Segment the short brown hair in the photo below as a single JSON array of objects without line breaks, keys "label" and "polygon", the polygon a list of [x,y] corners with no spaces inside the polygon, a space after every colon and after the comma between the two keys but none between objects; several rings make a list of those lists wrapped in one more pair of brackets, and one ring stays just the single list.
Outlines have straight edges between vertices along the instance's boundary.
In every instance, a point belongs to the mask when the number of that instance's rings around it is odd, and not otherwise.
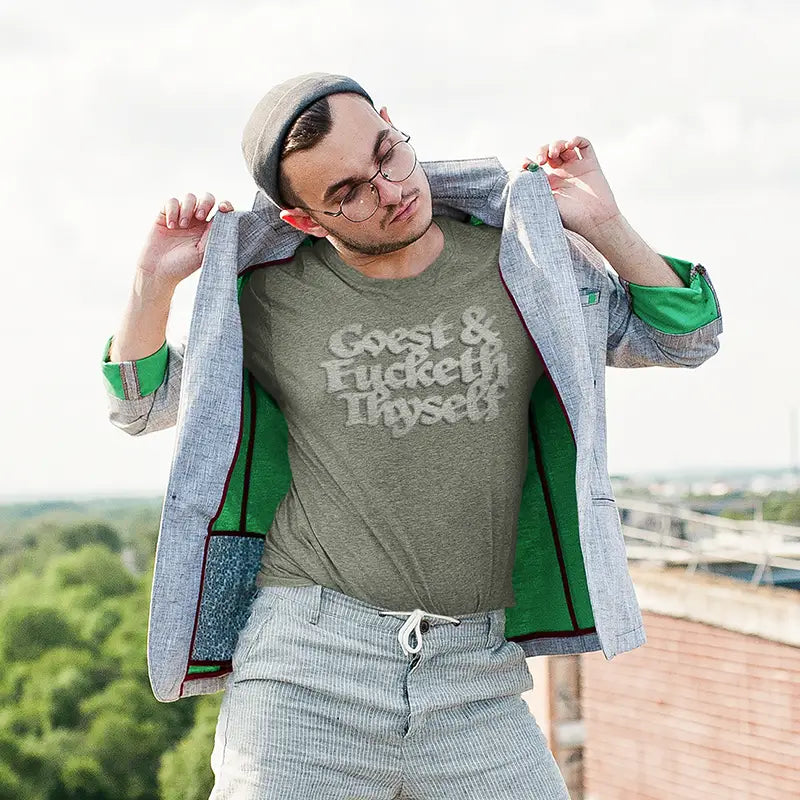
[{"label": "short brown hair", "polygon": [[[288,207],[301,206],[302,202],[293,189],[282,167],[283,160],[292,153],[309,149],[317,145],[330,131],[332,127],[332,118],[328,96],[323,96],[306,107],[295,120],[285,137],[281,150],[278,172],[278,189],[281,202]],[[365,97],[359,95],[367,102],[374,108],[374,104]]]}]

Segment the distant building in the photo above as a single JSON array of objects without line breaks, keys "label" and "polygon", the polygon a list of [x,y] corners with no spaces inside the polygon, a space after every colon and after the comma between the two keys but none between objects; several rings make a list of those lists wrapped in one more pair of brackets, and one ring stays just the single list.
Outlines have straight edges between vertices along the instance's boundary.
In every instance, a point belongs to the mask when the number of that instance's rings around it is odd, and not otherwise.
[{"label": "distant building", "polygon": [[536,686],[524,696],[545,734],[566,778],[573,800],[736,800],[743,798],[782,800],[800,797],[800,596],[796,590],[768,585],[758,585],[703,571],[689,572],[683,567],[658,567],[629,564],[642,610],[649,642],[608,662],[601,653],[528,659]]}]

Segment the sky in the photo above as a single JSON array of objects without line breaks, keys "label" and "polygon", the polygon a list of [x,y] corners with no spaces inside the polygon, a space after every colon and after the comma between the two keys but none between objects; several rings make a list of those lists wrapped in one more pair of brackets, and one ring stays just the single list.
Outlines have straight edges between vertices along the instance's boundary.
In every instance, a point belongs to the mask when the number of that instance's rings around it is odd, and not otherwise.
[{"label": "sky", "polygon": [[[497,156],[509,170],[547,142],[580,134],[591,141],[623,215],[654,250],[704,264],[719,296],[724,326],[718,354],[696,369],[606,369],[609,467],[611,473],[727,467],[779,467],[791,465],[791,419],[800,405],[798,240],[792,229],[800,183],[799,6],[786,2],[507,2],[241,2],[99,2],[13,4],[0,13],[1,186],[4,255],[0,275],[0,328],[5,383],[0,408],[0,496],[163,493],[168,476],[176,429],[134,438],[111,426],[100,368],[103,345],[119,323],[141,249],[156,213],[167,197],[207,191],[243,210],[251,208],[256,189],[241,155],[240,134],[254,106],[272,85],[296,74],[317,70],[352,75],[413,139],[420,160]],[[188,329],[198,272],[178,286],[166,335],[175,341]]]}]

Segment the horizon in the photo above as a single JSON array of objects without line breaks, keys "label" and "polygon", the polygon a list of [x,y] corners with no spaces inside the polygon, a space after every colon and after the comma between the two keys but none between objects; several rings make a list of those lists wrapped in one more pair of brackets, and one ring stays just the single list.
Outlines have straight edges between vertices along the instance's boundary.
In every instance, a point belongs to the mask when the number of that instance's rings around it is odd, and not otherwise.
[{"label": "horizon", "polygon": [[[773,466],[735,467],[721,465],[716,467],[693,467],[686,469],[679,467],[653,471],[647,470],[631,472],[610,472],[611,480],[628,479],[644,481],[673,480],[692,478],[696,480],[741,476],[800,474],[800,468],[789,466]],[[164,494],[167,489],[159,488],[124,491],[106,489],[74,491],[64,490],[57,492],[39,492],[7,494],[0,493],[0,506],[15,503],[56,501],[152,499]]]}]

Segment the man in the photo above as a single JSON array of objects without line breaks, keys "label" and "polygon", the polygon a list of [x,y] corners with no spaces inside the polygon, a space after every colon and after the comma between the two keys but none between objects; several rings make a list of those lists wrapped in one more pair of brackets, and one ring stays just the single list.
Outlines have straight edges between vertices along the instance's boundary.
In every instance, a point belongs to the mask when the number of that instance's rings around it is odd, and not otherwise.
[{"label": "man", "polygon": [[[351,79],[317,73],[289,80],[270,91],[254,110],[243,135],[243,151],[258,186],[280,209],[280,220],[312,238],[288,259],[252,270],[240,296],[244,365],[286,419],[291,482],[276,509],[264,541],[255,600],[235,646],[232,677],[223,699],[212,758],[216,781],[212,798],[287,797],[363,798],[430,797],[564,798],[569,795],[545,739],[520,694],[533,686],[521,646],[505,636],[506,609],[515,606],[514,577],[518,514],[529,468],[530,401],[548,370],[496,268],[503,254],[500,228],[433,213],[432,189],[407,136]],[[554,169],[548,176],[564,225],[596,246],[627,279],[643,286],[687,288],[669,264],[644,244],[623,220],[588,141],[577,137],[542,147],[537,161]],[[141,284],[153,287],[146,310],[129,313],[111,351],[121,362],[148,356],[163,341],[165,305],[158,290],[198,268],[209,230],[205,222],[214,198],[168,201],[140,258]],[[575,624],[575,635],[595,631]],[[141,326],[127,341],[134,318]]]}]

